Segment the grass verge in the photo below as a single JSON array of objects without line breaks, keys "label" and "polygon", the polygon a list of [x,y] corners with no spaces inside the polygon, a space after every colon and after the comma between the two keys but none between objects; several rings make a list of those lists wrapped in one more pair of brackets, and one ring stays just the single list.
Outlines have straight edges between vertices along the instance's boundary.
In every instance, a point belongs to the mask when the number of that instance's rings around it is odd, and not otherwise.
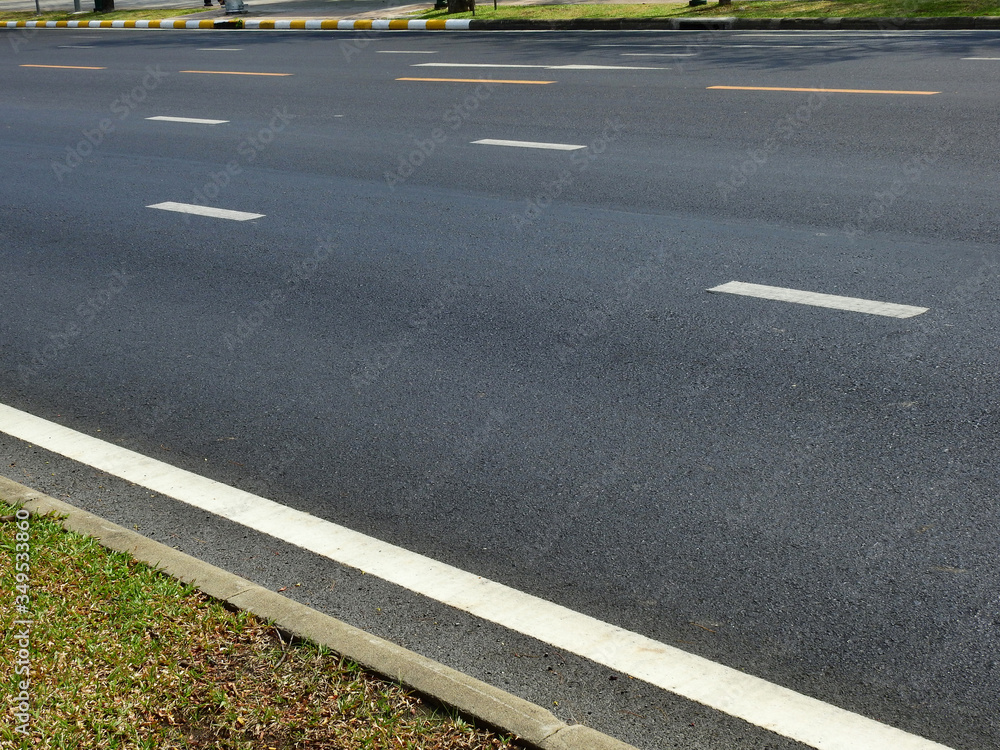
[{"label": "grass verge", "polygon": [[[109,551],[90,538],[66,531],[53,519],[31,517],[24,527],[8,517],[16,510],[0,502],[0,594],[3,598],[3,635],[0,644],[0,692],[7,715],[0,725],[0,747],[15,748],[142,750],[293,750],[396,748],[411,750],[493,750],[513,747],[510,740],[427,708],[419,698],[398,686],[374,677],[329,651],[305,642],[289,642],[273,627],[248,613],[231,613],[219,603],[122,553]],[[24,679],[29,679],[27,736],[19,732],[18,701]],[[27,654],[20,653],[24,628],[14,621],[30,621]],[[15,674],[24,662],[30,667],[30,675]],[[28,564],[19,582],[14,566]],[[28,611],[16,611],[19,601]]]},{"label": "grass verge", "polygon": [[56,21],[73,20],[82,21],[105,20],[158,20],[179,17],[212,9],[202,7],[194,8],[131,10],[117,10],[105,13],[89,12],[76,14],[71,11],[54,11],[37,14],[32,11],[0,11],[0,22],[7,21]]},{"label": "grass verge", "polygon": [[[709,5],[692,8],[685,3],[615,4],[600,5],[570,4],[523,6],[503,6],[502,2],[495,12],[490,2],[478,3],[475,18],[482,20],[501,19],[525,19],[554,20],[584,18],[654,18],[677,17],[801,18],[808,17],[887,17],[892,18],[1000,15],[1000,0],[762,0],[734,1],[731,5],[721,6],[712,1]],[[449,14],[445,11],[429,11],[414,17],[425,18],[472,18],[472,13]]]},{"label": "grass verge", "polygon": [[581,3],[550,5],[506,6],[499,0],[498,10],[494,11],[491,3],[478,0],[475,16],[470,13],[449,14],[445,11],[429,11],[415,15],[411,18],[429,19],[436,18],[454,19],[475,17],[480,20],[508,19],[527,20],[561,20],[583,18],[654,18],[687,15],[688,7],[674,4],[661,3],[643,4],[589,4]]}]

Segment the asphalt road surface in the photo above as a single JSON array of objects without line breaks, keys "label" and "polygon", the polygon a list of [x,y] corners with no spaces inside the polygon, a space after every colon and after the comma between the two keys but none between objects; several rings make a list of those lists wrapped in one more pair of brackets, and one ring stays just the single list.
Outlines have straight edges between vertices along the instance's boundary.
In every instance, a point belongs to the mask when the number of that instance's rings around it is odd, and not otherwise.
[{"label": "asphalt road surface", "polygon": [[[994,33],[310,33],[55,30],[0,32],[0,269],[0,403],[266,498],[957,750],[1000,746],[998,522],[998,112],[1000,108],[1000,36]],[[4,474],[157,538],[643,748],[794,748],[806,746],[597,663],[291,545],[133,484],[3,435]],[[906,318],[706,290],[733,281],[926,309]]]}]

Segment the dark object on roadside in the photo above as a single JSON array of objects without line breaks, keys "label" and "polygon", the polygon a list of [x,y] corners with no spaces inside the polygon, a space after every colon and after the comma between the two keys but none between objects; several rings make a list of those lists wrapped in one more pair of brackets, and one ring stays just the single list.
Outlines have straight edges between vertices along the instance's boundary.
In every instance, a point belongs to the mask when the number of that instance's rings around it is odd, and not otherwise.
[{"label": "dark object on roadside", "polygon": [[449,14],[453,13],[472,12],[474,15],[475,9],[475,0],[448,0],[447,6]]},{"label": "dark object on roadside", "polygon": [[719,0],[718,4],[721,6],[727,6],[732,4],[732,0]]},{"label": "dark object on roadside", "polygon": [[115,7],[114,0],[94,0],[94,8],[95,12],[100,13],[114,11]]},{"label": "dark object on roadside", "polygon": [[689,6],[692,7],[704,5],[707,5],[707,0],[689,0]]}]

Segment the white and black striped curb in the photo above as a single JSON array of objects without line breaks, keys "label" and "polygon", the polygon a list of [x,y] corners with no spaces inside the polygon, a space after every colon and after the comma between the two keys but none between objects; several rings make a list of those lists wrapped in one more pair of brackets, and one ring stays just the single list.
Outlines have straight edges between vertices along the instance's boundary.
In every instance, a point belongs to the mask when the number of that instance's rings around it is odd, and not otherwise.
[{"label": "white and black striped curb", "polygon": [[769,18],[746,19],[730,17],[704,18],[593,18],[550,20],[517,20],[439,19],[417,20],[393,19],[357,20],[317,19],[227,19],[187,21],[181,20],[47,21],[0,21],[0,28],[119,28],[164,29],[322,30],[333,31],[384,30],[456,30],[489,31],[588,30],[910,30],[955,30],[1000,29],[1000,16],[979,16],[975,17],[875,18]]},{"label": "white and black striped curb", "polygon": [[582,725],[567,725],[547,710],[441,664],[354,627],[240,577],[111,522],[0,476],[0,500],[39,516],[53,514],[67,530],[92,537],[106,548],[126,553],[177,580],[194,585],[205,594],[270,622],[283,631],[326,647],[369,670],[408,687],[484,725],[516,736],[520,744],[540,750],[637,750],[631,746]]}]

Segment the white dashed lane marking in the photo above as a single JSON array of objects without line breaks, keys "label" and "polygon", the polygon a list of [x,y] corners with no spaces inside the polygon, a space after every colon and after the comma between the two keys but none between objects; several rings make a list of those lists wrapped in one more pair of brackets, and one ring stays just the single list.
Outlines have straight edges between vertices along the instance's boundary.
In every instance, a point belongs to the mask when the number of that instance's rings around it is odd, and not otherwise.
[{"label": "white dashed lane marking", "polygon": [[147,120],[173,122],[211,125],[224,124],[230,122],[227,120],[221,120],[193,118],[166,116],[155,116],[146,118]]},{"label": "white dashed lane marking", "polygon": [[539,149],[562,150],[575,150],[587,147],[582,145],[536,142],[528,142],[512,140],[490,139],[481,139],[470,143],[475,144],[501,146]]},{"label": "white dashed lane marking", "polygon": [[927,312],[927,308],[855,298],[733,281],[707,290],[711,292],[719,292],[801,304],[899,318],[908,318]]},{"label": "white dashed lane marking", "polygon": [[172,202],[164,202],[147,206],[147,207],[156,209],[238,221],[244,221],[263,217],[265,215],[197,205]]}]

